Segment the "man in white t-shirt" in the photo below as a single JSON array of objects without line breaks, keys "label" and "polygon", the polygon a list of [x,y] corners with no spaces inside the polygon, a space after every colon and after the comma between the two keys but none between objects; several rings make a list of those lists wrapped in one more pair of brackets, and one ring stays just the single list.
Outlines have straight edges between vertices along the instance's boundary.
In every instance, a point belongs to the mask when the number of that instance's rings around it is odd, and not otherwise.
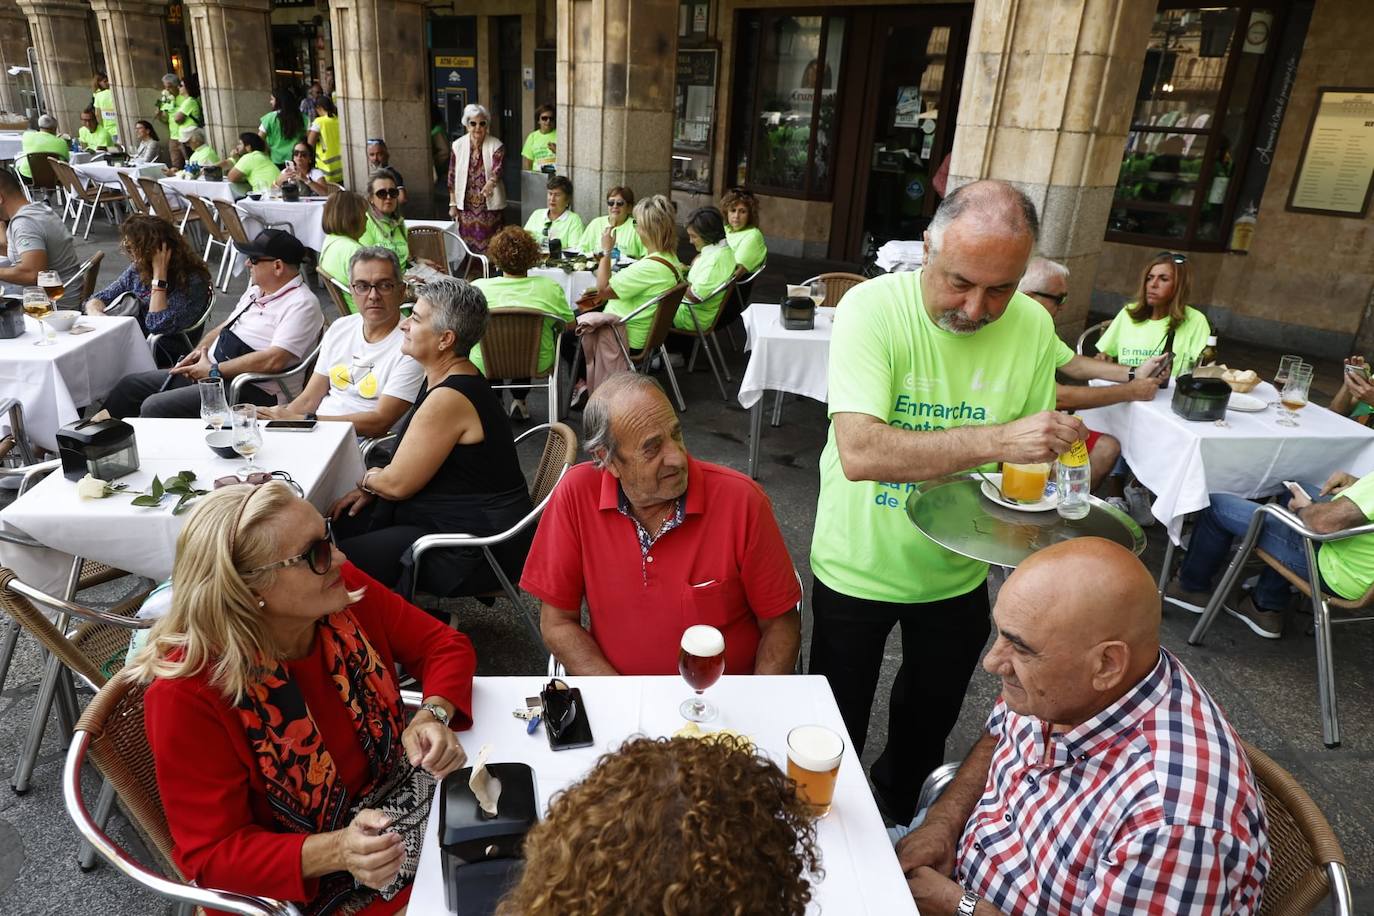
[{"label": "man in white t-shirt", "polygon": [[401,307],[404,291],[397,255],[385,247],[363,247],[353,254],[349,263],[350,282],[358,312],[334,321],[326,331],[314,372],[302,393],[287,406],[260,409],[259,416],[270,419],[313,419],[351,422],[358,437],[373,438],[384,435],[412,405],[424,380],[423,368],[412,358],[402,354]]}]

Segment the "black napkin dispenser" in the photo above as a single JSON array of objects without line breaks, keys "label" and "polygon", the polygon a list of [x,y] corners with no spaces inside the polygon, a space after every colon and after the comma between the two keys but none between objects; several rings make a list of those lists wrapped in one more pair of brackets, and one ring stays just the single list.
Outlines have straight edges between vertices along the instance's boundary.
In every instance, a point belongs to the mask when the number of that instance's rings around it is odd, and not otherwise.
[{"label": "black napkin dispenser", "polygon": [[200,176],[203,180],[210,181],[219,182],[223,181],[224,175],[222,166],[217,164],[213,165],[203,165],[200,171]]},{"label": "black napkin dispenser", "polygon": [[469,786],[472,768],[467,766],[445,777],[441,786],[439,837],[441,865],[448,911],[456,916],[491,916],[501,898],[518,882],[523,862],[523,844],[526,833],[540,818],[533,771],[526,763],[489,763],[486,768],[501,784],[496,816],[490,817],[482,810]]},{"label": "black napkin dispenser", "polygon": [[95,422],[83,422],[57,430],[56,439],[64,476],[72,480],[79,480],[88,474],[108,482],[139,470],[139,461],[133,427],[121,420],[108,419]]},{"label": "black napkin dispenser", "polygon": [[281,189],[282,200],[286,202],[299,202],[301,195],[301,188],[295,181],[289,181],[282,184]]},{"label": "black napkin dispenser", "polygon": [[1189,421],[1214,421],[1224,418],[1232,391],[1231,387],[1220,378],[1201,378],[1190,375],[1181,375],[1174,380],[1174,391],[1171,402],[1171,408],[1174,413]]},{"label": "black napkin dispenser", "polygon": [[24,317],[21,298],[8,297],[0,297],[0,339],[13,339],[24,335]]},{"label": "black napkin dispenser", "polygon": [[814,328],[814,320],[816,307],[814,302],[809,296],[794,296],[786,299],[782,306],[782,316],[784,328],[790,330],[808,330]]}]

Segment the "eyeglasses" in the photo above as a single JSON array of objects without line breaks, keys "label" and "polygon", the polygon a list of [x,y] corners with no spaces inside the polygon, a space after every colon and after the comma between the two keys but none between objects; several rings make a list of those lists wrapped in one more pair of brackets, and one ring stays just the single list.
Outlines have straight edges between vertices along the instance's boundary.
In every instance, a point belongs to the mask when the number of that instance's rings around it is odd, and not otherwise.
[{"label": "eyeglasses", "polygon": [[554,738],[560,738],[565,730],[576,720],[578,714],[576,701],[569,687],[563,680],[555,678],[549,681],[543,694],[543,715],[551,731]]},{"label": "eyeglasses", "polygon": [[622,207],[626,205],[626,201],[621,199],[608,199],[606,203],[608,207]]},{"label": "eyeglasses", "polygon": [[363,281],[354,281],[349,285],[356,296],[365,297],[375,290],[382,295],[390,294],[397,288],[398,284],[395,280],[384,280],[374,284]]},{"label": "eyeglasses", "polygon": [[308,149],[298,149],[293,151],[293,156],[296,157],[307,156],[307,157],[311,155],[311,151]]},{"label": "eyeglasses", "polygon": [[394,188],[381,188],[374,191],[374,195],[383,199],[397,199],[400,195],[402,189],[393,187]]},{"label": "eyeglasses", "polygon": [[489,123],[486,121],[469,121],[466,125],[473,128],[478,127],[486,127]]},{"label": "eyeglasses", "polygon": [[1160,258],[1166,257],[1171,259],[1174,263],[1179,264],[1187,263],[1188,259],[1186,255],[1165,250],[1157,253],[1155,257]]},{"label": "eyeglasses", "polygon": [[1068,297],[1068,293],[1060,294],[1052,294],[1041,291],[1028,292],[1028,295],[1038,298],[1054,302],[1056,307],[1062,307]]},{"label": "eyeglasses", "polygon": [[541,122],[549,122],[553,121],[553,116],[543,115],[537,119]]},{"label": "eyeglasses", "polygon": [[250,256],[246,259],[250,265],[256,265],[260,263],[281,260],[275,258]]},{"label": "eyeglasses", "polygon": [[245,571],[245,575],[291,567],[306,562],[315,575],[325,575],[331,568],[335,543],[331,521],[326,517],[324,536],[312,542],[303,554]]}]

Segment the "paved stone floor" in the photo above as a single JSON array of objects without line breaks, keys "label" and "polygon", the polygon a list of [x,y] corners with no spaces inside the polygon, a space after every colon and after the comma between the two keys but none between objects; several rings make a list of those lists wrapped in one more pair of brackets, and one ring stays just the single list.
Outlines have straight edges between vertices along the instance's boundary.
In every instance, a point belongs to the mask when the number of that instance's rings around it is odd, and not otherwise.
[{"label": "paved stone floor", "polygon": [[[1374,798],[1367,789],[1374,758],[1374,626],[1341,629],[1334,649],[1345,744],[1331,751],[1322,746],[1315,694],[1315,664],[1312,641],[1294,618],[1280,641],[1261,640],[1228,616],[1219,618],[1204,647],[1188,647],[1185,639],[1196,618],[1166,605],[1162,638],[1221,703],[1242,735],[1271,754],[1305,786],[1330,819],[1350,861],[1357,913],[1374,910]],[[54,720],[50,723],[30,791],[22,797],[0,788],[0,914],[152,914],[171,911],[106,864],[85,875],[75,866],[76,839],[61,800],[60,781],[63,751]],[[812,579],[807,561],[818,487],[817,464],[826,433],[824,406],[813,401],[788,399],[782,427],[764,430],[760,480],[771,496],[787,543],[809,592]],[[723,403],[705,367],[683,381],[689,408],[683,417],[688,445],[697,457],[744,469],[747,451],[748,414],[735,402]],[[491,609],[465,601],[454,605],[462,628],[472,636],[480,658],[479,674],[539,673],[543,671],[545,653],[504,601]],[[35,644],[25,637],[0,697],[0,767],[12,767],[29,723],[40,671]],[[957,760],[975,738],[996,693],[996,680],[980,670],[975,676],[947,754]],[[868,765],[885,743],[888,705],[886,698],[901,658],[895,631],[888,645],[865,756]],[[796,282],[828,266],[775,257],[755,299],[776,302],[785,279]],[[1277,365],[1279,352],[1224,343],[1230,363],[1264,370]],[[1339,379],[1339,365],[1317,361],[1317,386],[1328,398]],[[113,231],[98,221],[84,249],[115,251]],[[1157,525],[1150,529],[1145,562],[1157,571],[1163,555],[1163,535]],[[136,835],[118,816],[110,829],[118,841],[140,851]],[[746,357],[725,345],[737,385]],[[86,598],[114,600],[127,584],[115,583]],[[241,278],[221,305],[226,311],[243,287]],[[104,279],[116,276],[109,257]],[[85,787],[92,804],[96,785]],[[809,645],[809,621],[803,647]]]}]

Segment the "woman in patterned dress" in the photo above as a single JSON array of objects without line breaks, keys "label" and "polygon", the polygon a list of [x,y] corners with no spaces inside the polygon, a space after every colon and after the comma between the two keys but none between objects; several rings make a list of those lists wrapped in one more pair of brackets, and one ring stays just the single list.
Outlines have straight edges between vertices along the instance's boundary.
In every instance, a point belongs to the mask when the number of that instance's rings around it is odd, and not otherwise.
[{"label": "woman in patterned dress", "polygon": [[451,216],[458,222],[459,234],[475,252],[485,252],[490,239],[502,228],[506,201],[502,178],[504,147],[501,141],[489,135],[490,113],[482,105],[470,104],[464,110],[463,121],[468,133],[454,141],[448,182]]}]

